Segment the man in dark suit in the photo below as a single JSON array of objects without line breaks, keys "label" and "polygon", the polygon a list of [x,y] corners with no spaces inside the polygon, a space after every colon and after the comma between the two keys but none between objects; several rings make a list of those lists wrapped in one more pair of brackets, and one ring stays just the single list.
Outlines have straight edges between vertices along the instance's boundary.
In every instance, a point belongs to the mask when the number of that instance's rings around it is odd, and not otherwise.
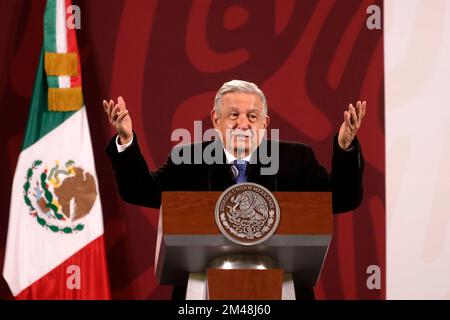
[{"label": "man in dark suit", "polygon": [[[264,133],[270,121],[268,114],[266,98],[263,93],[254,83],[238,80],[233,80],[224,84],[217,93],[211,113],[211,119],[218,136],[214,141],[178,146],[172,152],[165,164],[157,171],[150,171],[140,151],[137,137],[132,130],[132,122],[123,99],[119,96],[117,105],[113,100],[102,102],[111,124],[116,128],[117,134],[108,145],[107,152],[111,160],[120,194],[125,201],[138,205],[157,208],[161,205],[161,191],[222,191],[233,184],[247,181],[257,183],[272,191],[333,191],[333,213],[339,213],[349,211],[359,207],[363,194],[362,180],[364,164],[360,146],[356,136],[365,113],[366,103],[357,102],[356,109],[351,103],[344,113],[344,120],[333,142],[332,170],[330,175],[317,161],[311,148],[301,143],[274,141],[264,139]],[[194,156],[197,151],[204,155],[207,148],[216,162],[205,161],[194,163]],[[304,292],[309,292],[313,295],[311,290],[296,291],[297,297],[302,297]],[[270,161],[260,161],[265,154]],[[268,170],[276,162],[276,170]],[[262,150],[270,151],[267,156]],[[179,159],[188,159],[181,163]]]}]

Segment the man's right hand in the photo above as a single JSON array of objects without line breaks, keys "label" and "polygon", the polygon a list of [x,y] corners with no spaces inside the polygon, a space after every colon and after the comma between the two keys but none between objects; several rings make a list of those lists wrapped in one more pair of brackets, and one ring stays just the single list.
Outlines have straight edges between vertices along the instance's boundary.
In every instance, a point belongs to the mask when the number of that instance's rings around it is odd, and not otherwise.
[{"label": "man's right hand", "polygon": [[125,144],[131,141],[133,135],[131,118],[127,109],[125,102],[120,95],[117,100],[117,104],[112,100],[109,101],[103,100],[103,106],[106,113],[108,117],[109,122],[114,126],[119,136],[119,144]]}]

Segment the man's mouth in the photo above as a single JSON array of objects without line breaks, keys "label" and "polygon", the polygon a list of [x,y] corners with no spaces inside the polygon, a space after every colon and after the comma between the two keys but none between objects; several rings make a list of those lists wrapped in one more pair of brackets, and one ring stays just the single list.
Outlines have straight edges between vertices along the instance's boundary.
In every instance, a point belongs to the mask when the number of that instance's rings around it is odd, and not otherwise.
[{"label": "man's mouth", "polygon": [[253,135],[249,132],[250,133],[244,133],[241,132],[237,133],[232,133],[231,136],[236,138],[251,138],[252,136]]}]

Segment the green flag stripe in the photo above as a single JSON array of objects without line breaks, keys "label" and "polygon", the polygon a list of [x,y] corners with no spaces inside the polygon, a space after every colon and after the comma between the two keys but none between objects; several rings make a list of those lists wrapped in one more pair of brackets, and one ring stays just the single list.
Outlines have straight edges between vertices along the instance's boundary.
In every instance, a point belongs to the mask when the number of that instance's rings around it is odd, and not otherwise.
[{"label": "green flag stripe", "polygon": [[57,49],[56,42],[56,0],[47,0],[44,16],[44,45],[45,51],[50,52],[56,52],[56,47]]},{"label": "green flag stripe", "polygon": [[44,68],[44,49],[42,49],[38,67],[31,101],[29,115],[25,135],[22,147],[22,151],[30,146],[61,124],[76,112],[54,112],[48,111],[48,88]]},{"label": "green flag stripe", "polygon": [[[44,52],[57,52],[56,35],[56,0],[47,0],[44,16]],[[50,87],[54,87],[58,88],[59,84],[58,77],[52,76],[47,76],[47,82]]]},{"label": "green flag stripe", "polygon": [[47,76],[47,79],[48,87],[55,88],[59,88],[59,80],[58,76]]}]

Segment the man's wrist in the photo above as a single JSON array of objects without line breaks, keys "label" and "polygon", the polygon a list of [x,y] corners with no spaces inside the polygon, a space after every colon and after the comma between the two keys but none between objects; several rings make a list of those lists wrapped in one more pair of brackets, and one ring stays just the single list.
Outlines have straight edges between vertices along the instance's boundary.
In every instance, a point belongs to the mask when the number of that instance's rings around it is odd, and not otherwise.
[{"label": "man's wrist", "polygon": [[336,136],[336,138],[335,143],[337,144],[337,148],[342,152],[350,152],[356,149],[357,145],[356,139],[356,135],[353,140],[347,145],[343,146],[343,145],[339,140]]},{"label": "man's wrist", "polygon": [[342,144],[338,139],[337,143],[338,141],[338,147],[339,147],[341,151],[348,151],[349,148],[351,148],[351,143],[347,145],[346,146],[343,142]]},{"label": "man's wrist", "polygon": [[123,152],[129,148],[133,142],[133,135],[131,138],[128,142],[129,143],[124,144],[121,140],[120,142],[120,137],[121,136],[117,135],[115,141],[116,139],[116,146],[117,150],[119,153]]},{"label": "man's wrist", "polygon": [[125,136],[119,135],[118,143],[121,145],[125,145],[129,144],[133,137],[132,135],[128,136]]}]

